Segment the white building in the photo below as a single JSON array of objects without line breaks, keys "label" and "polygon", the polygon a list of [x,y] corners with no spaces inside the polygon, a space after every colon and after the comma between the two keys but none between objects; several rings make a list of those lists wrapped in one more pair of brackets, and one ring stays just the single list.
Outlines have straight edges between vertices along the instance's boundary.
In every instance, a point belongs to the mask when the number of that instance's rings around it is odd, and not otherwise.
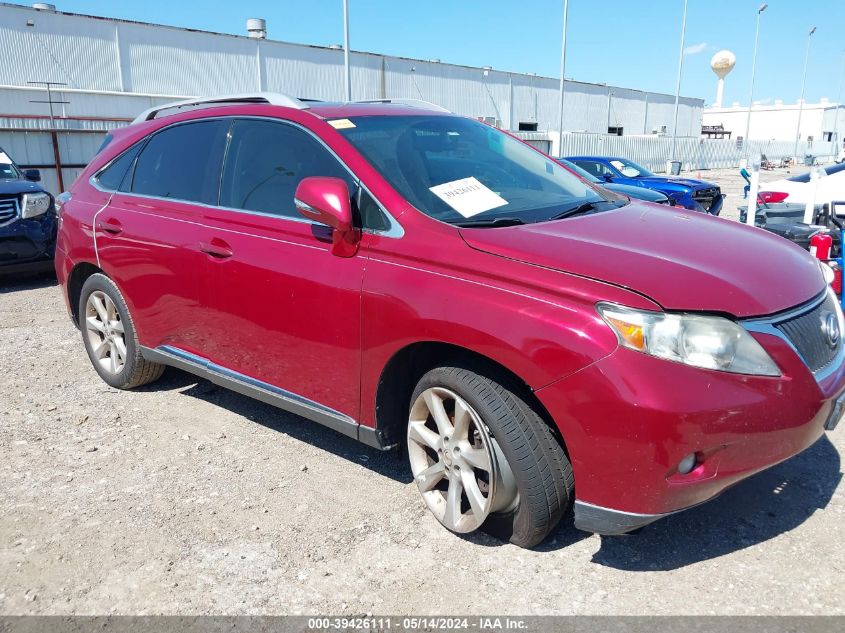
[{"label": "white building", "polygon": [[[22,166],[41,169],[48,189],[55,192],[65,189],[93,155],[107,129],[126,124],[142,110],[158,104],[189,97],[264,91],[282,92],[301,98],[338,101],[344,98],[344,55],[339,46],[313,46],[269,40],[264,29],[231,35],[62,12],[39,4],[39,8],[0,3],[0,145]],[[522,73],[353,51],[351,55],[352,100],[410,98],[433,102],[460,114],[481,118],[516,133],[547,152],[558,151],[559,79]],[[665,135],[673,132],[674,96],[606,85],[566,81],[564,127],[569,149],[588,147],[610,152],[619,143],[637,142],[637,137],[662,144],[652,162],[662,166],[666,158]],[[700,130],[703,99],[679,98],[678,136],[697,138]],[[55,82],[48,97],[45,86],[33,82]],[[549,43],[552,52],[558,43]]]},{"label": "white building", "polygon": [[[818,149],[820,143],[839,141],[840,146],[845,129],[845,105],[833,103],[824,98],[818,103],[804,103],[801,113],[801,125],[798,151],[799,157],[805,153],[814,153],[814,148]],[[751,114],[748,138],[760,141],[786,141],[795,142],[798,129],[799,111],[799,104],[785,104],[779,100],[769,104],[754,103]],[[732,139],[744,137],[748,114],[748,107],[735,103],[728,107],[712,107],[704,109],[702,119],[703,127],[708,128],[715,126],[723,126],[726,137],[729,132]]]}]

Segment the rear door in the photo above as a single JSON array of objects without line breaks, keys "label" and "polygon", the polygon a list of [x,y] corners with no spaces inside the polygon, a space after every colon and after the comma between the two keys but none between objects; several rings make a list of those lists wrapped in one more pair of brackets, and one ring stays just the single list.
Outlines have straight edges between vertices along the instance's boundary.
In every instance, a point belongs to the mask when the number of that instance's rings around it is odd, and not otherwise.
[{"label": "rear door", "polygon": [[128,164],[122,177],[105,170],[97,185],[115,189],[108,205],[95,218],[95,230],[97,253],[101,266],[116,282],[130,306],[141,343],[150,347],[169,345],[202,354],[207,313],[199,303],[206,255],[200,250],[208,241],[208,231],[201,225],[203,205],[217,204],[222,161],[230,120],[210,119],[176,124],[162,129],[118,159]]},{"label": "rear door", "polygon": [[213,309],[207,357],[232,371],[254,378],[357,419],[359,411],[361,287],[365,261],[363,242],[356,256],[342,258],[331,253],[331,230],[303,218],[294,207],[294,189],[306,176],[331,176],[345,179],[353,194],[359,189],[350,174],[329,149],[304,127],[274,119],[237,119],[233,124],[221,182],[220,209],[205,209],[205,224],[212,229],[211,241],[220,253],[206,255],[207,296],[202,300]]}]

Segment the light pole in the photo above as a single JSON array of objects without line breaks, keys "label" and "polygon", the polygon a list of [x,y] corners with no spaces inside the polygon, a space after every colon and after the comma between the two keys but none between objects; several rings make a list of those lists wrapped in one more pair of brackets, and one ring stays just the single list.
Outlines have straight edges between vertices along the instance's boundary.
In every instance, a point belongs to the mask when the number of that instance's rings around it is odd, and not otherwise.
[{"label": "light pole", "polygon": [[840,71],[840,81],[837,100],[837,104],[835,112],[834,125],[834,133],[833,138],[835,145],[834,157],[838,159],[839,151],[839,147],[842,145],[839,139],[838,132],[838,125],[840,109],[842,107],[842,102],[843,82],[845,82],[845,51],[843,51],[842,58],[842,63]]},{"label": "light pole", "polygon": [[344,61],[345,83],[345,101],[350,102],[351,100],[351,85],[350,62],[349,37],[349,15],[348,0],[343,0],[344,35]]},{"label": "light pole", "polygon": [[684,52],[686,17],[687,19],[688,0],[684,0],[684,8],[682,22],[678,68],[676,84],[676,90],[674,108],[674,116],[672,140],[671,151],[671,160],[674,161],[676,156],[677,124],[678,120],[679,98],[682,74]]},{"label": "light pole", "polygon": [[756,72],[756,64],[758,45],[760,26],[760,20],[761,14],[765,11],[768,6],[765,2],[759,6],[757,14],[754,45],[752,61],[751,78],[748,109],[746,120],[745,133],[743,139],[745,150],[745,156],[748,157],[750,150],[749,144],[750,120],[752,111],[755,76]]},{"label": "light pole", "polygon": [[559,104],[559,139],[557,151],[558,155],[563,155],[563,148],[562,150],[563,137],[564,104],[566,48],[568,7],[568,0],[564,0],[562,31],[561,62],[560,69]]},{"label": "light pole", "polygon": [[806,74],[809,56],[810,47],[812,35],[815,33],[817,27],[813,26],[808,33],[803,73],[802,78],[801,96],[799,102],[798,119],[794,149],[793,154],[797,160],[798,147],[800,136],[800,128],[803,110],[805,92]]}]

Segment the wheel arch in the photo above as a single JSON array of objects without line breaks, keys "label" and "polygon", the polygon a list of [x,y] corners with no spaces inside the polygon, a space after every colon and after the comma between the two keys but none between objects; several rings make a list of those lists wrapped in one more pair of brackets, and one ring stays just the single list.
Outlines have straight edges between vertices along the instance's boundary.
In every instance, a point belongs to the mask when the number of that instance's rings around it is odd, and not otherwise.
[{"label": "wheel arch", "polygon": [[501,363],[476,351],[455,344],[436,341],[419,341],[407,345],[394,353],[381,372],[376,389],[376,407],[375,414],[376,430],[384,445],[403,443],[412,392],[424,374],[435,367],[455,365],[467,368],[499,381],[523,398],[547,424],[567,455],[568,451],[563,437],[549,412],[536,396],[534,391],[520,375]]},{"label": "wheel arch", "polygon": [[89,262],[80,262],[74,266],[69,275],[67,285],[68,301],[71,312],[71,317],[75,325],[79,328],[79,303],[83,286],[89,277],[98,273],[109,277],[102,269]]}]

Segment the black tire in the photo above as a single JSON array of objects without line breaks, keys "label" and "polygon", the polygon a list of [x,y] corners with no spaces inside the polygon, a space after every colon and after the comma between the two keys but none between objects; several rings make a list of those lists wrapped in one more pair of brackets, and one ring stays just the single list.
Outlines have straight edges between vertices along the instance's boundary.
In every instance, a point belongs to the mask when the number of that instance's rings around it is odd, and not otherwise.
[{"label": "black tire", "polygon": [[520,389],[506,374],[487,369],[456,366],[434,368],[423,376],[413,391],[412,404],[424,390],[434,387],[444,387],[455,392],[474,408],[499,446],[513,473],[519,494],[519,504],[511,512],[489,515],[480,529],[499,538],[525,548],[536,546],[550,534],[570,507],[574,490],[574,477],[570,462],[560,444],[547,424],[519,393]]},{"label": "black tire", "polygon": [[[80,327],[85,348],[93,367],[104,381],[111,386],[120,389],[132,389],[153,382],[162,376],[165,366],[142,358],[139,344],[133,322],[125,301],[115,283],[104,274],[97,273],[90,276],[85,282],[82,289],[78,309]],[[122,369],[116,373],[112,373],[103,368],[95,356],[86,326],[86,307],[90,296],[97,291],[102,292],[113,302],[123,326],[123,336],[126,348],[126,357]]]}]

